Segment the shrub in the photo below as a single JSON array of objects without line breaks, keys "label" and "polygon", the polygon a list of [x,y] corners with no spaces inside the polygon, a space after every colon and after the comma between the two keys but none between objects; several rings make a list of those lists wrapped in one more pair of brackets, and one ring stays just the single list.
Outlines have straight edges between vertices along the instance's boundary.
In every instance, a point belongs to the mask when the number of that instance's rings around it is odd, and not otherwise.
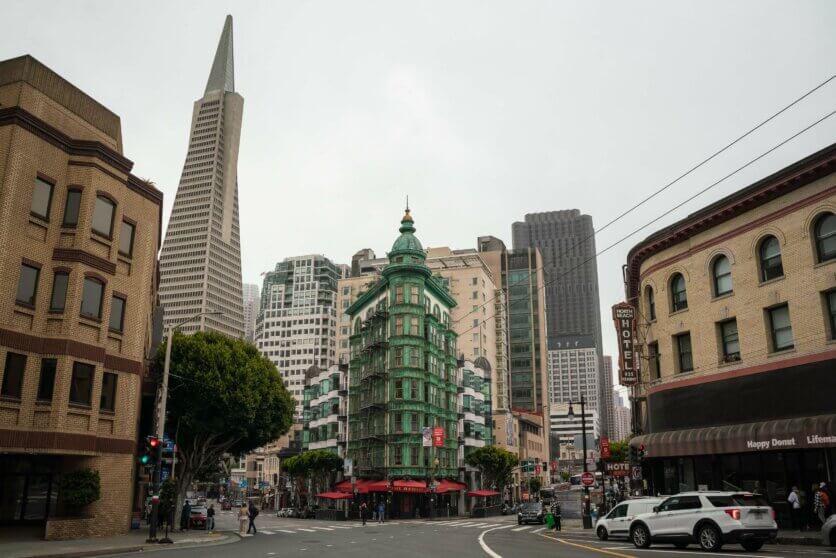
[{"label": "shrub", "polygon": [[74,512],[78,512],[88,505],[100,499],[101,495],[100,478],[99,471],[88,468],[66,473],[62,476],[59,490],[61,500],[68,511]]}]

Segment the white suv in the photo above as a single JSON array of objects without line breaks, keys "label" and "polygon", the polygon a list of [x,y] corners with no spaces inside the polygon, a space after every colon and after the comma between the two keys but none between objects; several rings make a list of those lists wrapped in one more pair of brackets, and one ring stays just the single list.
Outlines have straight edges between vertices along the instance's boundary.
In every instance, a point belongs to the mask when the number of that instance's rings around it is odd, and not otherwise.
[{"label": "white suv", "polygon": [[692,543],[697,543],[706,551],[717,551],[726,543],[739,543],[748,551],[758,551],[766,541],[774,540],[777,530],[774,511],[763,496],[745,492],[686,492],[669,497],[650,512],[635,517],[629,527],[630,540],[639,548],[647,548],[653,543],[671,543],[678,548],[683,548]]}]

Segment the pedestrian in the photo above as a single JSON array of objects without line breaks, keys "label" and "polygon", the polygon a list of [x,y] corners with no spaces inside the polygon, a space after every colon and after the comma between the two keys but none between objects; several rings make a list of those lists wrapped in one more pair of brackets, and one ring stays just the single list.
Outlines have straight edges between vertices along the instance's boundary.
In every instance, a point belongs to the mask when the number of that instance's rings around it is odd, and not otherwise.
[{"label": "pedestrian", "polygon": [[359,509],[361,521],[362,521],[362,525],[365,526],[366,524],[367,506],[365,502],[362,502]]},{"label": "pedestrian", "polygon": [[789,495],[787,501],[790,506],[791,518],[791,524],[793,529],[798,529],[802,531],[804,530],[804,526],[801,520],[801,502],[797,487],[793,486]]},{"label": "pedestrian", "polygon": [[825,489],[827,483],[821,482],[814,496],[813,510],[823,526],[826,520],[826,514],[830,506],[830,501],[829,496]]},{"label": "pedestrian", "polygon": [[377,513],[378,519],[378,523],[380,524],[384,523],[385,511],[385,504],[381,501],[378,505]]},{"label": "pedestrian", "polygon": [[191,506],[189,501],[185,499],[183,507],[181,511],[180,526],[180,531],[185,531],[189,529],[190,520],[191,512]]},{"label": "pedestrian", "polygon": [[242,503],[242,504],[238,512],[239,524],[239,534],[243,536],[246,534],[246,529],[248,521],[248,509],[246,503]]},{"label": "pedestrian", "polygon": [[210,504],[207,510],[207,524],[206,529],[210,534],[214,531],[215,519],[215,512],[214,505]]},{"label": "pedestrian", "polygon": [[254,522],[259,512],[259,511],[255,504],[251,501],[249,505],[248,514],[249,524],[247,530],[247,534],[251,533],[250,532],[251,528],[254,534],[258,533]]},{"label": "pedestrian", "polygon": [[562,531],[561,520],[561,508],[559,502],[555,501],[554,505],[552,507],[552,512],[554,521],[555,531]]}]

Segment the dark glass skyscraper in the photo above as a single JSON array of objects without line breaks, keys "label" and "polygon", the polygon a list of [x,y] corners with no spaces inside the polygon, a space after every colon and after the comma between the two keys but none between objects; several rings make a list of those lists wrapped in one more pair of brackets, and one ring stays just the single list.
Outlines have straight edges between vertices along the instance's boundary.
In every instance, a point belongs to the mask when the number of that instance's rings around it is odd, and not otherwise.
[{"label": "dark glass skyscraper", "polygon": [[542,257],[545,281],[547,337],[549,350],[559,349],[559,338],[570,335],[590,335],[594,338],[597,351],[599,376],[598,387],[599,414],[602,430],[606,430],[612,406],[605,403],[612,400],[611,394],[604,394],[603,389],[612,383],[603,381],[602,342],[596,251],[592,217],[575,209],[529,214],[525,215],[525,221],[512,224],[512,239],[514,249],[533,247],[539,248]]}]

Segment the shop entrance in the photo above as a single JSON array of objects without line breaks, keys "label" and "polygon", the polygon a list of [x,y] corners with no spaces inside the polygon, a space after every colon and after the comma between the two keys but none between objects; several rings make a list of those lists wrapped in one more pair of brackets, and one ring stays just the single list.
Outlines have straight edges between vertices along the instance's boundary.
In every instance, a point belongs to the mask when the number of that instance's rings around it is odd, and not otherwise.
[{"label": "shop entrance", "polygon": [[60,458],[51,456],[35,456],[5,455],[0,457],[0,525],[43,525],[56,508],[57,502],[57,471]]}]

